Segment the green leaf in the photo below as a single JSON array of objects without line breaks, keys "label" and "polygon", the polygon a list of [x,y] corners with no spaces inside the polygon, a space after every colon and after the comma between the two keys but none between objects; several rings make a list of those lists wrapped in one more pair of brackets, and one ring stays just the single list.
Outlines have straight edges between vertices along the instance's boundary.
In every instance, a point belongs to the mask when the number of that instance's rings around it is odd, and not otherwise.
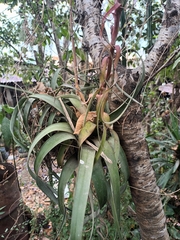
[{"label": "green leaf", "polygon": [[0,114],[0,126],[2,123],[2,121],[4,117],[4,115],[1,111]]},{"label": "green leaf", "polygon": [[72,145],[71,146],[72,140],[67,140],[69,141],[64,141],[63,144],[62,143],[59,149],[57,157],[57,161],[58,167],[62,167],[63,166],[64,158],[67,152],[67,151]]},{"label": "green leaf", "polygon": [[115,157],[115,158],[117,161],[118,164],[120,161],[121,171],[122,172],[124,176],[124,180],[127,181],[129,177],[129,168],[126,156],[124,151],[121,145],[120,144],[119,138],[117,134],[114,130],[111,130],[111,135],[112,135],[108,140],[108,141],[110,144],[113,150]]},{"label": "green leaf", "polygon": [[173,65],[173,68],[171,69],[175,69],[176,67],[180,62],[180,57],[176,59]]},{"label": "green leaf", "polygon": [[31,109],[33,110],[33,109],[32,105],[35,100],[35,99],[30,98],[29,100],[28,98],[24,105],[22,110],[24,110],[22,116],[24,121],[23,121],[26,127],[28,127],[29,126],[28,121],[29,114]]},{"label": "green leaf", "polygon": [[88,197],[91,209],[91,214],[84,219],[84,224],[88,221],[88,217],[90,219],[91,223],[90,222],[91,226],[91,230],[89,238],[89,240],[93,239],[92,238],[92,236],[94,231],[94,227],[95,221],[94,222],[95,217],[95,213],[96,214],[94,210],[94,200],[92,191],[90,188]]},{"label": "green leaf", "polygon": [[170,116],[171,124],[167,126],[170,134],[173,140],[175,141],[180,140],[180,135],[179,122],[177,114],[175,114],[171,113]]},{"label": "green leaf", "polygon": [[168,229],[170,234],[173,238],[173,239],[180,240],[180,231],[173,226],[172,226]]},{"label": "green leaf", "polygon": [[77,180],[76,181],[74,199],[71,224],[70,236],[70,240],[82,240],[82,236],[84,221],[85,212],[86,208],[87,202],[90,186],[95,155],[95,151],[89,147],[85,145],[82,145],[80,155],[80,160],[79,164]]},{"label": "green leaf", "polygon": [[101,208],[106,204],[107,200],[107,190],[105,177],[103,168],[100,158],[95,164],[93,169],[92,178],[93,183],[95,188],[96,193],[100,208]]},{"label": "green leaf", "polygon": [[51,106],[47,104],[43,107],[42,111],[42,115],[40,116],[38,125],[39,125],[37,133],[38,132],[42,129],[41,128],[43,123],[46,118],[49,111],[51,107]]},{"label": "green leaf", "polygon": [[60,123],[55,123],[47,127],[43,130],[36,136],[29,149],[28,155],[28,159],[29,158],[33,150],[38,142],[42,139],[43,139],[43,137],[51,133],[56,131],[61,132],[73,133],[72,132],[72,131],[68,124],[64,122]]},{"label": "green leaf", "polygon": [[171,179],[173,171],[173,168],[170,168],[169,170],[161,175],[157,182],[159,187],[164,188],[165,188],[166,185],[169,180]]},{"label": "green leaf", "polygon": [[98,150],[96,154],[95,160],[97,161],[99,158],[103,150],[104,144],[106,140],[107,134],[107,129],[104,123],[103,126],[103,133],[101,139],[100,144],[98,148]]},{"label": "green leaf", "polygon": [[[56,98],[52,96],[43,94],[33,94],[29,97],[33,98],[40,99],[44,101],[56,109],[65,116],[67,115],[65,113],[63,107],[59,100],[59,99]],[[70,106],[69,108],[66,104],[66,108],[68,112],[70,115],[71,117],[73,113],[73,112],[70,108]]]},{"label": "green leaf", "polygon": [[[39,170],[39,169],[42,162],[44,158],[54,147],[63,142],[71,139],[75,139],[74,135],[71,134],[66,132],[60,132],[62,133],[57,133],[52,136],[42,145],[38,154],[35,160],[34,165],[34,170],[37,175]],[[32,146],[31,147],[32,149]]]},{"label": "green leaf", "polygon": [[27,163],[27,165],[29,173],[34,180],[35,180],[38,187],[48,196],[50,200],[54,202],[56,204],[58,204],[57,193],[50,185],[45,182],[37,175],[31,170],[29,162],[30,158],[28,158]]},{"label": "green leaf", "polygon": [[124,151],[122,147],[121,146],[120,144],[120,161],[122,173],[124,174],[125,180],[126,182],[129,178],[130,172],[129,173],[129,168],[126,156]]},{"label": "green leaf", "polygon": [[175,213],[172,207],[167,204],[165,207],[165,212],[166,216],[171,216],[172,218]]},{"label": "green leaf", "polygon": [[133,92],[131,96],[128,94],[122,89],[117,85],[117,88],[127,96],[127,99],[114,111],[110,114],[110,117],[111,121],[106,123],[111,124],[112,124],[118,121],[127,109],[131,103],[133,101],[138,103],[136,99],[135,99],[136,97],[140,92],[143,85],[143,84],[145,77],[145,72],[144,63],[142,58],[138,53],[138,52],[134,50],[132,50],[138,54],[142,62],[142,72],[139,78],[139,80],[134,91]]},{"label": "green leaf", "polygon": [[57,81],[59,74],[59,73],[61,69],[59,69],[61,68],[57,69],[52,78],[51,83],[51,87],[54,91],[56,89],[57,85]]},{"label": "green leaf", "polygon": [[47,195],[50,199],[51,200],[56,204],[58,204],[58,200],[55,196],[56,194],[57,196],[57,194],[53,188],[48,184],[41,179],[40,177],[35,174],[34,173],[31,169],[29,165],[29,160],[28,158],[27,167],[28,165],[28,170],[31,176],[36,182],[37,186]]},{"label": "green leaf", "polygon": [[88,121],[87,121],[81,130],[78,136],[78,142],[80,147],[84,141],[90,136],[95,129],[96,128],[96,124],[92,123],[94,122]]},{"label": "green leaf", "polygon": [[[27,139],[26,139],[22,136],[21,121],[21,109],[23,106],[23,105],[27,100],[27,98],[22,98],[18,103],[18,104],[14,109],[13,113],[11,117],[10,124],[10,130],[12,134],[14,141],[20,146],[24,149],[28,149],[28,144]],[[18,128],[17,125],[17,123],[18,124]],[[17,122],[18,120],[18,123]]]},{"label": "green leaf", "polygon": [[48,125],[52,125],[56,116],[56,112],[51,112],[49,117],[48,120]]},{"label": "green leaf", "polygon": [[12,142],[12,137],[13,139],[10,129],[10,120],[6,117],[4,117],[2,121],[1,129],[3,137],[3,138],[5,145],[5,146],[10,147],[10,146]]},{"label": "green leaf", "polygon": [[72,97],[72,95],[69,99],[70,101],[77,110],[82,114],[86,112],[87,110],[87,109],[86,105],[81,102],[83,101],[79,101],[81,100],[75,95],[77,97]]},{"label": "green leaf", "polygon": [[120,144],[119,138],[117,134],[114,130],[110,130],[111,134],[111,135],[108,139],[108,143],[110,144],[114,152],[115,157],[117,161],[117,165],[120,161],[120,160],[119,156],[121,148],[119,147],[121,147]]},{"label": "green leaf", "polygon": [[113,150],[110,144],[106,141],[104,145],[103,151],[106,156],[112,160],[112,163],[110,163],[106,161],[106,166],[107,164],[110,180],[110,196],[111,196],[110,200],[113,214],[114,220],[119,237],[121,240],[120,223],[120,183],[119,172],[117,164],[117,160],[115,157],[114,151]]},{"label": "green leaf", "polygon": [[10,105],[3,105],[2,108],[6,113],[12,114],[14,109],[15,108],[8,106]]},{"label": "green leaf", "polygon": [[180,160],[178,159],[177,159],[173,168],[173,172],[174,174],[177,170],[180,164]]},{"label": "green leaf", "polygon": [[73,173],[78,166],[78,162],[76,158],[74,156],[70,158],[63,167],[59,180],[58,187],[58,202],[60,210],[60,211],[63,215],[65,213],[64,202],[64,192],[66,185],[70,179]]}]

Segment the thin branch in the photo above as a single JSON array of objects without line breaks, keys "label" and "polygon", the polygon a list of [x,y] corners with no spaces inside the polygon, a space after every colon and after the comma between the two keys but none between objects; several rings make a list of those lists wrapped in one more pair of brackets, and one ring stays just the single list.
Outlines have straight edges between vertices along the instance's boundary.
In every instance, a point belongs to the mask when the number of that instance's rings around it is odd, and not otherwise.
[{"label": "thin branch", "polygon": [[13,48],[18,55],[19,55],[21,61],[22,58],[22,61],[26,63],[26,62],[23,58],[21,53],[9,42],[8,43],[8,39],[7,41],[4,37],[0,36],[1,39],[5,42],[12,48]]},{"label": "thin branch", "polygon": [[[56,48],[58,55],[59,61],[59,65],[60,67],[64,66],[62,56],[60,44],[59,39],[56,33],[56,27],[53,21],[50,19],[50,22],[52,29],[54,37],[54,40]],[[47,1],[47,5],[49,9],[52,8],[52,7],[49,1],[47,0],[46,3]]]},{"label": "thin branch", "polygon": [[162,70],[167,67],[168,67],[173,64],[176,59],[173,58],[177,56],[176,55],[180,52],[180,47],[174,51],[171,55],[159,69],[148,78],[148,81],[152,79]]},{"label": "thin branch", "polygon": [[71,8],[70,13],[70,34],[72,46],[73,58],[73,65],[74,69],[75,83],[76,95],[78,95],[83,102],[85,102],[84,95],[81,93],[78,81],[78,68],[76,55],[75,46],[74,38],[73,33],[74,35],[73,28],[73,20],[72,5],[72,0],[70,0],[70,4]]}]

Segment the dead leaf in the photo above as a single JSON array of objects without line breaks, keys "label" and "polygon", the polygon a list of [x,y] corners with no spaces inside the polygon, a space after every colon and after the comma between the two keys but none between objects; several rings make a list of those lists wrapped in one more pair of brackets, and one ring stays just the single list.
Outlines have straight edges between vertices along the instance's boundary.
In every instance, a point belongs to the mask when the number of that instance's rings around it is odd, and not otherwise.
[{"label": "dead leaf", "polygon": [[5,170],[6,168],[6,167],[0,164],[0,168],[1,170]]},{"label": "dead leaf", "polygon": [[85,123],[86,122],[88,121],[95,122],[95,120],[97,116],[95,111],[91,111],[93,112],[88,112],[88,114],[85,113],[81,114],[77,121],[76,126],[74,131],[75,132],[73,133],[78,135]]}]

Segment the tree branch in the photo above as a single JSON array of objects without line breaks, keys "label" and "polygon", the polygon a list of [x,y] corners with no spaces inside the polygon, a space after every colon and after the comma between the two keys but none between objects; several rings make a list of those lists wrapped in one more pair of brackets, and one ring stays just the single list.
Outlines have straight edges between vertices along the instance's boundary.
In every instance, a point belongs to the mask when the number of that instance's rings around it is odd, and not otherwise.
[{"label": "tree branch", "polygon": [[161,65],[159,69],[157,69],[157,71],[150,76],[149,75],[148,81],[152,79],[162,70],[167,67],[168,67],[173,64],[176,60],[177,59],[174,59],[176,56],[180,51],[180,47],[174,51],[171,55],[165,62],[162,66]]},{"label": "tree branch", "polygon": [[4,38],[5,37],[0,36],[1,39],[5,42],[12,48],[13,48],[18,55],[19,55],[20,59],[21,60],[26,63],[26,62],[23,58],[21,53],[10,43]]},{"label": "tree branch", "polygon": [[95,67],[99,68],[100,66],[101,57],[103,57],[101,53],[103,52],[105,54],[106,51],[102,51],[108,49],[109,49],[110,45],[107,36],[106,32],[104,30],[102,38],[100,35],[101,25],[101,18],[102,20],[100,5],[99,6],[99,1],[91,1],[87,0],[81,1],[82,0],[77,0],[76,3],[77,11],[77,15],[76,22],[80,23],[82,27],[84,39],[83,37],[83,49],[90,53],[92,59]]},{"label": "tree branch", "polygon": [[[163,64],[169,53],[170,48],[179,34],[180,24],[180,1],[178,0],[171,0],[171,4],[170,2],[167,7],[166,5],[165,11],[163,15],[162,24],[159,34],[159,35],[152,49],[145,59],[144,63],[146,76],[146,81],[148,77],[148,80],[152,78],[152,76],[155,76],[155,72],[156,73],[160,72],[157,70],[160,69]],[[141,72],[142,66],[139,66],[139,67],[133,70],[132,72],[134,73]]]}]

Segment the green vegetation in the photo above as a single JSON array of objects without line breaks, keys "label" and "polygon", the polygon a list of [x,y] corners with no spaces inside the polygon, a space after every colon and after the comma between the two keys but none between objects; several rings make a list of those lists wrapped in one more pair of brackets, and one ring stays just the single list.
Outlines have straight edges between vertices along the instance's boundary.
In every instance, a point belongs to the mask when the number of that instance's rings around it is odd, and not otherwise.
[{"label": "green vegetation", "polygon": [[[13,108],[5,104],[0,105],[0,116],[1,136],[6,147],[10,147],[13,141],[20,147],[28,152],[27,163],[29,173],[39,187],[48,197],[51,203],[49,209],[44,212],[39,223],[35,216],[31,221],[31,232],[32,240],[48,223],[52,223],[51,239],[109,239],[140,240],[140,234],[136,216],[136,209],[131,196],[131,186],[128,181],[130,174],[127,157],[121,145],[121,140],[113,127],[121,118],[126,110],[135,102],[142,108],[143,116],[143,126],[145,130],[152,164],[156,175],[157,183],[161,190],[162,201],[168,221],[168,230],[172,239],[180,239],[179,215],[180,207],[180,134],[179,111],[180,106],[178,73],[180,60],[177,50],[179,43],[179,37],[171,49],[172,61],[156,72],[150,82],[144,84],[145,78],[144,53],[140,52],[142,43],[144,52],[149,52],[155,41],[159,32],[162,13],[162,5],[158,1],[148,2],[146,8],[143,0],[139,1],[138,5],[132,6],[129,0],[123,2],[127,9],[123,8],[119,26],[114,23],[119,31],[117,36],[112,35],[111,43],[115,39],[122,48],[120,60],[123,66],[142,66],[135,88],[131,94],[125,92],[123,88],[118,90],[124,93],[126,99],[119,107],[112,111],[108,103],[111,90],[107,83],[113,76],[116,81],[116,59],[113,54],[118,55],[119,48],[112,44],[108,51],[112,53],[111,59],[105,56],[102,60],[99,71],[93,67],[86,46],[81,46],[82,31],[76,18],[78,14],[70,9],[75,8],[74,3],[70,4],[65,1],[25,1],[21,0],[17,12],[19,19],[13,23],[1,12],[0,39],[2,55],[0,58],[1,76],[16,75],[22,78],[23,86],[13,85],[14,91],[21,91],[22,95],[16,98],[17,105]],[[173,94],[165,98],[163,94],[158,91],[161,83],[173,82],[172,87]],[[11,11],[17,5],[17,1],[0,1],[6,4]],[[40,168],[46,169],[48,173],[46,181],[40,177]],[[107,6],[108,18],[112,12],[110,2]],[[67,185],[69,189],[69,196],[65,199],[65,191]],[[50,55],[57,54],[58,62]],[[32,83],[32,79],[36,79],[36,85]],[[60,175],[53,169],[59,169]],[[141,8],[147,10],[145,15]],[[33,158],[33,169],[30,163]],[[6,87],[1,82],[0,87]],[[33,85],[27,88],[29,82]]]}]

